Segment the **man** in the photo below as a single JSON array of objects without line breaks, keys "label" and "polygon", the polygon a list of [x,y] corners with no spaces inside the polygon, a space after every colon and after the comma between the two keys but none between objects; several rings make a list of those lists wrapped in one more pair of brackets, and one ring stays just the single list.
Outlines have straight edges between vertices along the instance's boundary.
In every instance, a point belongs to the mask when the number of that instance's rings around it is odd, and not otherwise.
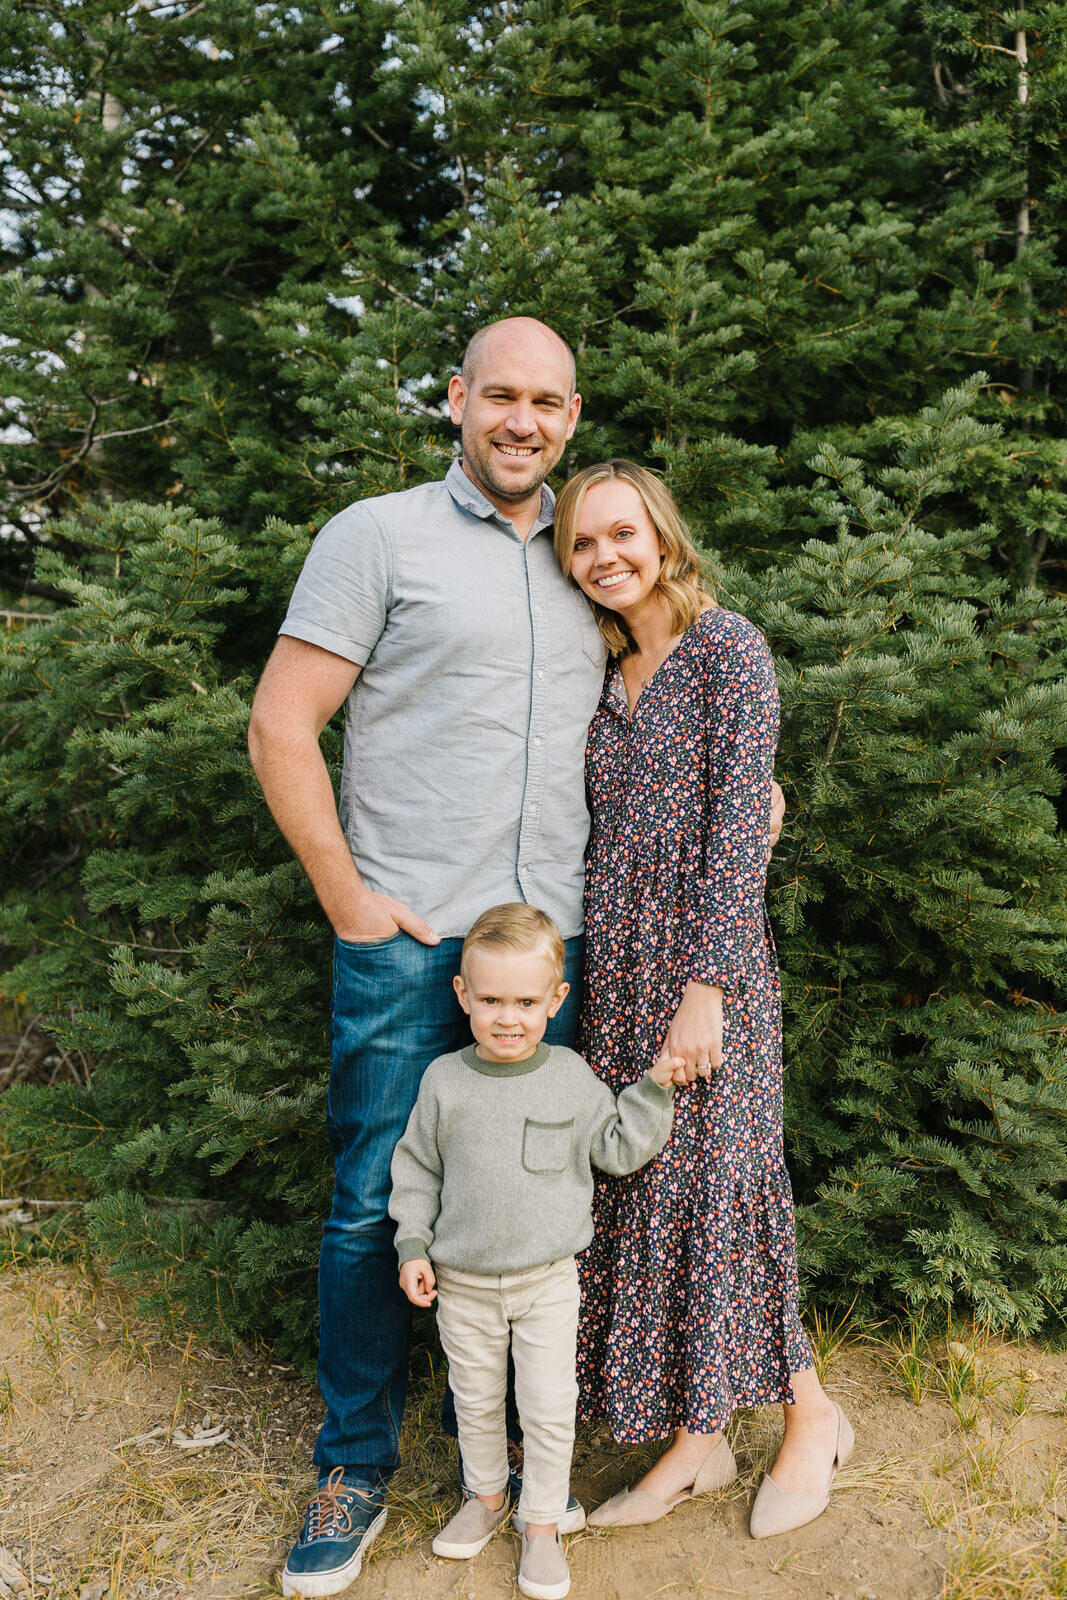
[{"label": "man", "polygon": [[[390,1161],[429,1061],[468,1042],[452,985],[464,933],[488,905],[524,899],[550,913],[564,934],[570,995],[546,1033],[548,1043],[573,1045],[580,999],[582,877],[588,829],[583,772],[586,731],[601,691],[606,656],[586,601],[560,572],[551,547],[552,497],[544,484],[576,427],[581,407],[572,353],[545,324],[521,316],[494,323],[474,336],[448,392],[451,420],[461,428],[462,456],[442,481],[352,505],[329,522],[315,540],[255,699],[249,737],[251,757],[273,816],[307,873],[335,932],[331,1082],[326,1119],[335,1163],[335,1191],[320,1255],[320,1385],[327,1412],[314,1452],[320,1483],[282,1576],[285,1594],[330,1595],[348,1587],[385,1516],[384,1489],[395,1467],[406,1386],[409,1306],[399,1289],[388,1214]],[[348,700],[339,816],[318,741],[325,723]],[[573,1500],[562,1533],[582,1525],[584,1514]]]},{"label": "man", "polygon": [[[327,1414],[314,1451],[321,1481],[283,1575],[285,1593],[330,1595],[349,1585],[384,1517],[384,1487],[394,1469],[406,1386],[409,1305],[399,1290],[388,1212],[390,1161],[430,1059],[466,1044],[468,1030],[451,988],[463,935],[486,905],[523,899],[540,906],[558,922],[567,940],[568,999],[545,1038],[573,1045],[579,1000],[582,872],[588,827],[582,770],[586,729],[598,702],[604,667],[603,645],[587,605],[556,567],[551,538],[552,498],[543,485],[573,433],[581,406],[570,349],[553,331],[532,319],[513,317],[476,334],[449,389],[450,415],[461,428],[463,456],[442,481],[354,505],[329,522],[315,541],[255,700],[249,749],[269,807],[315,888],[335,932],[331,1084],[327,1116],[335,1164],[335,1194],[320,1256],[320,1382]],[[348,699],[340,818],[318,742],[323,726]]]}]

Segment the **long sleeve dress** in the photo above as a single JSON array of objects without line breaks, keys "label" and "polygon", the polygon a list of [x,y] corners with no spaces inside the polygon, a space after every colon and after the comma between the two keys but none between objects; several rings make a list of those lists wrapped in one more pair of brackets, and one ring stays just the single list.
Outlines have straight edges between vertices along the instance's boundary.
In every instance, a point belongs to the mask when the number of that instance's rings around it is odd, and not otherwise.
[{"label": "long sleeve dress", "polygon": [[678,1093],[672,1138],[653,1162],[627,1178],[597,1177],[593,1242],[579,1261],[582,1289],[578,1358],[581,1416],[607,1418],[615,1439],[635,1442],[663,1436],[680,1425],[706,1434],[724,1426],[735,1408],[792,1399],[789,1373],[812,1365],[798,1313],[795,1235],[791,1188],[782,1152],[781,986],[764,904],[770,786],[778,728],[778,700],[772,660],[759,630],[737,615],[716,607],[700,615],[648,683],[630,716],[619,668],[609,667],[602,699],[590,729],[586,767],[592,826],[586,883],[586,995],[580,1048],[596,1073],[616,1094],[655,1061],[689,979],[724,988],[723,1065]]}]

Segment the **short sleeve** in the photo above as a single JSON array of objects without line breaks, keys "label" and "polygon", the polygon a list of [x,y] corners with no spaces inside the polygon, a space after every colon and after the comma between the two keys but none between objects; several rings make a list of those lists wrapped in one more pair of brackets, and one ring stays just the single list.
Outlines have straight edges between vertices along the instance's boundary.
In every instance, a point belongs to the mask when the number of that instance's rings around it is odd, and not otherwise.
[{"label": "short sleeve", "polygon": [[383,631],[391,599],[391,554],[384,530],[366,502],[358,502],[331,519],[316,537],[295,587],[280,633],[321,647],[361,666],[365,665]]}]

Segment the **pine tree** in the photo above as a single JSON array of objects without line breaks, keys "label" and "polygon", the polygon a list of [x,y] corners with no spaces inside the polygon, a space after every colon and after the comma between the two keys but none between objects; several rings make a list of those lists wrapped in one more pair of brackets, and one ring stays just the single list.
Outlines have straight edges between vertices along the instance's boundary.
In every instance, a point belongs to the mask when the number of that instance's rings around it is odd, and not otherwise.
[{"label": "pine tree", "polygon": [[[908,131],[925,154],[934,181],[925,233],[943,251],[950,232],[971,242],[971,269],[958,259],[951,281],[953,306],[967,305],[975,325],[971,339],[959,341],[991,372],[983,412],[1004,424],[1005,456],[1015,469],[972,489],[974,507],[997,524],[996,559],[1017,580],[1064,588],[1067,502],[1062,492],[1064,379],[1067,351],[1062,309],[1066,264],[1063,245],[1067,217],[1061,155],[1064,105],[1067,100],[1067,61],[1063,46],[1067,9],[1061,0],[1034,0],[1005,13],[985,4],[923,5],[920,10],[928,33],[936,95],[907,119]],[[988,309],[977,319],[973,309],[984,301]]]},{"label": "pine tree", "polygon": [[[0,12],[0,44],[11,63],[0,114],[7,163],[0,170],[0,206],[19,215],[20,231],[4,248],[0,311],[7,375],[0,425],[17,434],[0,445],[5,518],[23,538],[4,547],[9,579],[22,574],[50,519],[107,498],[169,499],[223,518],[233,531],[251,531],[281,509],[302,520],[319,506],[304,469],[306,422],[263,327],[271,295],[341,273],[337,236],[374,244],[380,254],[409,248],[441,210],[432,138],[420,131],[396,74],[384,72],[393,8],[379,0],[345,0],[310,14],[240,0],[116,13],[98,0],[79,4]],[[347,328],[350,314],[324,297],[334,335]],[[419,184],[397,181],[418,161]]]},{"label": "pine tree", "polygon": [[810,1280],[828,1295],[878,1306],[896,1300],[944,1315],[968,1306],[990,1325],[1032,1331],[1062,1312],[1067,1284],[1065,1029],[1047,996],[1062,989],[1067,961],[1067,852],[1052,802],[1063,787],[1054,757],[1065,738],[1064,605],[1033,590],[1011,593],[1004,579],[968,577],[994,536],[991,527],[932,529],[975,456],[990,450],[992,429],[970,416],[983,375],[915,418],[891,468],[871,473],[862,461],[827,450],[813,460],[812,510],[824,526],[797,557],[758,577],[735,568],[726,580],[744,610],[766,630],[777,662],[784,711],[779,768],[799,806],[772,871],[772,917],[781,945],[788,1026],[787,1131],[802,1210],[803,1261]]},{"label": "pine tree", "polygon": [[[6,53],[4,206],[19,213],[0,279],[4,509],[0,575],[15,622],[0,635],[3,992],[94,1060],[90,1085],[8,1091],[1,1106],[6,1139],[91,1189],[94,1242],[168,1316],[220,1334],[259,1329],[294,1355],[311,1349],[318,1226],[330,1187],[322,1124],[328,975],[320,914],[261,803],[243,755],[247,703],[311,536],[344,503],[439,476],[456,448],[441,402],[466,337],[491,316],[544,316],[576,345],[586,411],[564,467],[621,451],[666,473],[734,604],[766,630],[779,664],[785,713],[780,763],[791,812],[771,880],[788,1015],[787,1134],[812,1293],[980,1315],[1022,1330],[1062,1314],[1064,1272],[1062,990],[1067,864],[1055,826],[1063,720],[1064,617],[1054,590],[1061,542],[1058,111],[1065,59],[1058,4],[1002,18],[979,6],[674,2],[656,9],[538,0],[516,7],[336,0],[313,14],[239,1],[119,14],[89,0],[50,11],[0,10]],[[1027,99],[1020,100],[1020,30],[1028,43]]]}]

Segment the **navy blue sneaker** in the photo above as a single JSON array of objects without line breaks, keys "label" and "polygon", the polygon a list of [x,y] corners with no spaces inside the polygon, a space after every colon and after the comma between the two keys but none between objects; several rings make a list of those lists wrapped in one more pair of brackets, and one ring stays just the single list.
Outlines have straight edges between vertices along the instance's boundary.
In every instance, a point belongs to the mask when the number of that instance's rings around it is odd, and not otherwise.
[{"label": "navy blue sneaker", "polygon": [[333,1595],[347,1588],[359,1575],[365,1553],[386,1521],[385,1490],[344,1485],[342,1466],[331,1470],[326,1483],[310,1498],[302,1530],[282,1572],[283,1596],[317,1597]]},{"label": "navy blue sneaker", "polygon": [[523,1467],[524,1455],[522,1445],[508,1437],[507,1443],[508,1477],[507,1491],[513,1506],[517,1508],[521,1494],[523,1481]]},{"label": "navy blue sneaker", "polygon": [[[523,1448],[508,1439],[507,1451],[509,1471],[508,1492],[515,1509],[512,1514],[511,1525],[515,1532],[522,1536],[525,1530],[525,1520],[518,1510],[523,1484]],[[586,1514],[583,1507],[573,1494],[569,1494],[565,1512],[558,1524],[559,1535],[573,1534],[584,1528],[586,1523]]]}]

